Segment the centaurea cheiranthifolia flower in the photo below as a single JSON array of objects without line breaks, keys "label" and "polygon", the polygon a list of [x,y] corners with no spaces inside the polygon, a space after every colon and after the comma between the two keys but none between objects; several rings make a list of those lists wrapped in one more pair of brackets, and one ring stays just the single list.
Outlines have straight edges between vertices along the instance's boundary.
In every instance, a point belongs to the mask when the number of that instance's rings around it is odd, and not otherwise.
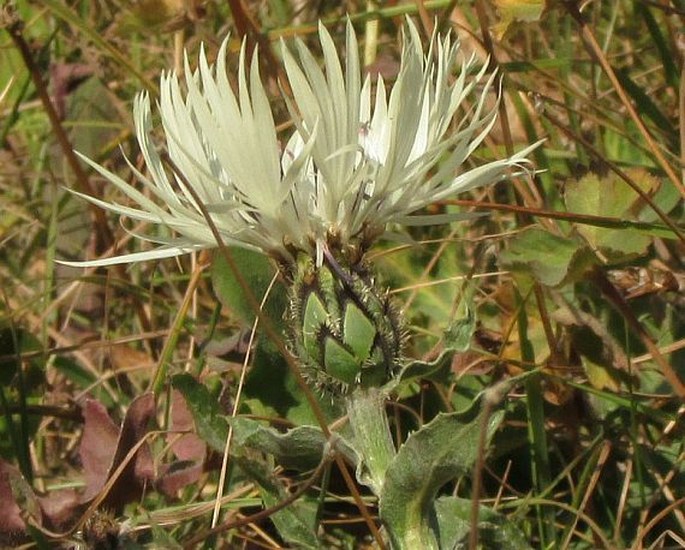
[{"label": "centaurea cheiranthifolia flower", "polygon": [[[294,351],[305,364],[311,364],[317,384],[347,386],[361,381],[362,373],[375,385],[398,366],[400,350],[400,324],[386,296],[378,291],[362,259],[365,251],[392,223],[411,225],[413,212],[433,202],[504,178],[511,168],[523,164],[530,147],[513,156],[466,169],[464,163],[494,125],[496,111],[485,104],[495,76],[486,77],[485,68],[472,75],[473,59],[463,64],[454,76],[459,46],[448,36],[434,36],[426,53],[414,24],[408,19],[398,75],[388,94],[383,78],[362,77],[356,35],[348,21],[344,62],[340,60],[331,36],[322,25],[319,30],[324,68],[299,39],[293,51],[282,45],[284,66],[292,96],[286,100],[296,128],[281,147],[268,98],[260,79],[256,54],[247,70],[244,46],[240,53],[237,94],[233,92],[225,70],[226,41],[222,44],[216,65],[212,68],[201,50],[198,70],[192,73],[186,59],[186,93],[182,92],[176,73],[161,76],[159,109],[171,167],[166,166],[153,141],[149,95],[143,92],[135,99],[134,116],[137,136],[149,176],[132,169],[147,194],[89,160],[83,159],[125,194],[137,207],[85,198],[125,217],[165,227],[166,233],[140,236],[161,246],[153,249],[79,264],[96,266],[163,258],[218,246],[205,214],[209,215],[224,244],[254,249],[275,258],[292,287],[291,317],[299,332],[293,337]],[[354,341],[345,335],[355,331]]]}]

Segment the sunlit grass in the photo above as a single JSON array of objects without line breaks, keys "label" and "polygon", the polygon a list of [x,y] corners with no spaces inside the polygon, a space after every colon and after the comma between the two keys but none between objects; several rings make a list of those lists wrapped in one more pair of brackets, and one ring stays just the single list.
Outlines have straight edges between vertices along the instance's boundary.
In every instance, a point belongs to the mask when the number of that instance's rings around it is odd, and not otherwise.
[{"label": "sunlit grass", "polygon": [[[399,33],[405,13],[415,18],[427,43],[431,27],[450,28],[462,39],[462,49],[499,68],[504,96],[495,130],[476,154],[476,163],[499,158],[545,137],[545,144],[532,155],[538,173],[429,207],[433,214],[467,211],[485,214],[465,223],[412,228],[401,243],[381,243],[369,257],[408,318],[407,354],[430,363],[441,355],[447,327],[465,331],[469,343],[425,377],[403,384],[387,410],[398,442],[442,412],[465,409],[481,391],[518,376],[524,377],[491,405],[506,414],[475,475],[448,483],[443,493],[477,499],[523,532],[533,548],[676,547],[685,544],[682,423],[685,371],[683,168],[685,157],[682,49],[677,39],[685,4],[588,2],[579,16],[573,2],[554,3],[527,22],[513,18],[501,39],[492,25],[508,21],[501,9],[527,3],[477,1],[472,4],[436,1],[367,8],[365,3],[347,4],[361,43],[377,44],[371,69],[390,81],[397,72]],[[321,18],[342,50],[346,17],[337,3],[253,2],[246,13],[238,2],[142,2],[138,12],[129,3],[43,0],[18,4],[21,26],[6,17],[0,39],[0,291],[0,503],[11,528],[0,527],[0,545],[90,544],[111,537],[166,546],[207,540],[207,547],[287,544],[292,534],[267,518],[276,502],[263,502],[253,477],[236,463],[228,468],[218,531],[210,534],[226,426],[220,415],[230,416],[255,314],[231,272],[208,255],[104,269],[68,269],[53,262],[139,251],[142,244],[130,235],[151,229],[127,225],[65,192],[68,187],[123,203],[127,200],[82,163],[71,165],[74,147],[127,180],[134,181],[122,152],[140,167],[130,111],[135,93],[144,88],[154,95],[160,72],[180,64],[183,47],[194,60],[202,41],[211,59],[230,30],[229,65],[236,65],[241,36],[259,47],[264,79],[282,129],[290,123],[281,98],[278,39],[297,35],[316,48],[315,25]],[[374,499],[363,492],[356,502],[339,469],[323,461],[303,469],[277,464],[263,474],[284,488],[283,499],[302,488],[303,496],[285,508],[317,526],[322,547],[354,547],[374,540],[368,522],[377,516]],[[316,419],[268,333],[259,327],[238,412],[280,428],[316,424]],[[235,260],[260,300],[272,271],[242,254]],[[171,377],[187,372],[199,381],[188,404],[206,406],[200,423],[170,385]],[[121,454],[100,469],[101,487],[93,485],[92,455],[99,445]],[[277,329],[283,330],[283,289],[276,286],[265,308]],[[322,399],[323,412],[334,430],[345,424],[340,412]],[[47,496],[62,515],[39,511],[38,496]],[[149,388],[157,390],[153,411],[142,411]],[[150,461],[132,452],[144,437]],[[117,444],[122,421],[133,439]]]}]

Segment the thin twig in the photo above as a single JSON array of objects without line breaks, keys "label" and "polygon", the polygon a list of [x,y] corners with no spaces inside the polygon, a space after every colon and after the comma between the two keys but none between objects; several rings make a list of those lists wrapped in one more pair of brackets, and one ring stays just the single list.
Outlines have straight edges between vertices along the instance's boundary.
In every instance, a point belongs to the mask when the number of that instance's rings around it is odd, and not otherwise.
[{"label": "thin twig", "polygon": [[685,199],[685,184],[680,179],[665,157],[637,112],[607,59],[591,30],[577,6],[577,2],[567,0],[563,3],[571,16],[579,26],[582,38],[589,52],[598,62],[609,79],[630,117],[638,128],[657,161],[668,177]]},{"label": "thin twig", "polygon": [[[212,528],[216,527],[220,516],[221,500],[224,490],[227,471],[230,453],[230,449],[233,436],[233,423],[230,423],[226,439],[217,491],[211,524]],[[241,401],[246,375],[257,330],[260,318],[256,317],[253,324],[247,349],[243,362],[242,367],[231,414],[231,418],[236,418]],[[278,275],[275,274],[265,292],[260,305],[262,311],[274,285],[278,279]]]},{"label": "thin twig", "polygon": [[[11,38],[20,54],[33,82],[42,105],[48,117],[52,129],[64,156],[68,164],[75,176],[77,189],[82,192],[92,196],[97,196],[96,190],[91,184],[75,154],[73,147],[62,125],[58,114],[51,100],[41,72],[35,62],[29,46],[23,36],[23,23],[16,14],[10,14],[13,18],[6,27]],[[109,227],[105,212],[93,203],[89,203],[88,207],[99,237],[99,249],[106,248],[114,242],[114,237]]]},{"label": "thin twig", "polygon": [[[184,549],[192,549],[197,544],[204,541],[211,536],[252,523],[258,522],[285,508],[300,498],[317,481],[324,469],[331,461],[331,456],[326,453],[310,477],[293,493],[277,504],[252,515],[218,525],[206,531],[201,532],[182,544]],[[333,454],[337,457],[337,452]]]},{"label": "thin twig", "polygon": [[653,360],[657,363],[663,375],[669,383],[675,392],[681,399],[685,399],[685,385],[673,369],[660,352],[651,336],[649,335],[623,297],[600,269],[595,268],[590,275],[591,279],[623,317],[634,334],[639,337],[642,342],[652,355]]},{"label": "thin twig", "polygon": [[[223,241],[223,239],[205,206],[193,187],[166,152],[161,152],[160,157],[174,172],[177,178],[194,200],[207,222],[221,253],[235,277],[238,284],[268,337],[274,344],[288,365],[298,385],[301,389],[326,439],[330,441],[333,437],[323,412],[320,406],[304,378],[297,362],[288,350],[283,339],[269,317],[260,309],[259,302],[244,276],[237,266],[230,251]],[[334,459],[359,510],[366,522],[373,536],[380,548],[385,548],[382,537],[361,496],[342,456],[336,453]]]}]

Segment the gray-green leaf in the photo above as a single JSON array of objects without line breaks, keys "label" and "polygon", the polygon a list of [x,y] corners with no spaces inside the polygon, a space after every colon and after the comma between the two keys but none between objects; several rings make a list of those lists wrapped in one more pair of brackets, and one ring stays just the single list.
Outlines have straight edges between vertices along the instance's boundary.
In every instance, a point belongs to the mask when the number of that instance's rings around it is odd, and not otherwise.
[{"label": "gray-green leaf", "polygon": [[[440,548],[436,526],[435,498],[439,489],[450,480],[470,473],[479,451],[480,433],[485,414],[475,405],[464,413],[441,414],[410,436],[400,449],[387,471],[382,493],[379,501],[380,515],[388,529],[395,549],[423,548]],[[496,412],[486,419],[485,425],[487,432],[486,442],[490,439],[502,419],[502,413]]]},{"label": "gray-green leaf", "polygon": [[[243,417],[238,417],[230,421],[234,429],[234,444],[239,447],[249,447],[271,455],[275,458],[276,462],[286,468],[302,471],[315,468],[320,462],[325,448],[326,439],[319,427],[311,426],[301,426],[293,428],[284,433],[280,433],[274,429],[254,420]],[[336,448],[350,457],[354,456],[352,451],[346,444],[339,440]]]},{"label": "gray-green leaf", "polygon": [[[321,546],[316,534],[317,510],[318,505],[316,500],[305,495],[274,513],[270,517],[282,538],[293,548],[312,549],[317,549]],[[243,449],[245,452],[235,458],[240,467],[259,487],[265,507],[273,507],[288,498],[289,494],[283,483],[273,472],[270,460],[266,461],[261,458],[259,453]]]},{"label": "gray-green leaf", "polygon": [[[457,497],[445,496],[437,499],[435,506],[439,535],[439,545],[441,550],[464,550],[468,548],[471,529],[471,522],[472,500]],[[527,541],[525,536],[516,525],[503,516],[484,506],[480,506],[478,512],[478,541],[481,548],[496,550],[527,550],[531,548]]]}]

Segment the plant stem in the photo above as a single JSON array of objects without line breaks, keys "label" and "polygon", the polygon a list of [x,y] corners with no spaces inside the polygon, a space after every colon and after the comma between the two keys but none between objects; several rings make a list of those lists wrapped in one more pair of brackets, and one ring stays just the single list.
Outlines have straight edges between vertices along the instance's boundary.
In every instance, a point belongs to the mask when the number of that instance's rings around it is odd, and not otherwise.
[{"label": "plant stem", "polygon": [[386,471],[396,452],[392,439],[384,404],[385,397],[378,388],[357,388],[346,398],[346,405],[348,417],[353,433],[353,446],[360,456],[361,463],[357,470],[357,477],[360,482],[370,487],[376,496],[380,496],[383,486]]}]

